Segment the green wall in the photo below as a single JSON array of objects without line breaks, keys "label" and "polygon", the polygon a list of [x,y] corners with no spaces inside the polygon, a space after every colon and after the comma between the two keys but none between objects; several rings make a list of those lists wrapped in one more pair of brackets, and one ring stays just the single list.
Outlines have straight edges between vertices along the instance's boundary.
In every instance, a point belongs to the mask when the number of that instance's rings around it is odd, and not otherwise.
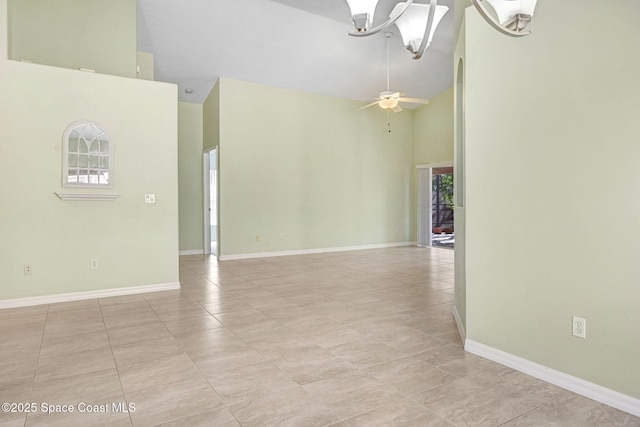
[{"label": "green wall", "polygon": [[11,36],[10,59],[31,61],[35,63],[75,69],[88,68],[100,73],[129,77],[136,77],[136,0],[108,0],[108,8],[102,0],[8,0],[9,4]]},{"label": "green wall", "polygon": [[[467,334],[470,339],[640,399],[640,309],[639,263],[640,245],[640,175],[638,171],[640,156],[638,109],[640,60],[638,53],[640,3],[634,0],[589,3],[588,8],[580,0],[564,0],[560,2],[541,2],[531,25],[532,35],[521,39],[507,38],[491,28],[471,7],[466,14],[466,84]],[[587,319],[587,339],[579,339],[570,335],[573,315]]]},{"label": "green wall", "polygon": [[464,112],[465,98],[465,73],[466,69],[465,64],[466,34],[464,18],[465,7],[469,7],[470,0],[455,0],[454,6],[456,23],[455,30],[454,70],[453,103],[453,139],[455,178],[455,245],[454,249],[455,255],[454,261],[455,269],[455,296],[454,313],[457,317],[457,324],[463,338],[466,338],[467,321],[466,262],[466,200],[465,129],[465,116]]},{"label": "green wall", "polygon": [[197,104],[178,102],[178,142],[179,198],[179,245],[180,251],[203,251],[203,244],[203,131],[203,105]]},{"label": "green wall", "polygon": [[[3,178],[0,182],[0,237],[0,300],[56,294],[178,282],[177,90],[174,85],[83,72],[6,60],[6,0],[0,0],[0,121],[0,168]],[[110,135],[114,145],[115,188],[94,192],[120,194],[115,201],[61,201],[55,192],[83,193],[82,189],[62,189],[62,135],[68,124],[81,119],[93,120],[103,125]],[[144,204],[146,193],[156,193],[156,204]],[[23,264],[32,264],[33,273],[29,277],[23,274]],[[99,270],[90,270],[91,257],[99,260]]]},{"label": "green wall", "polygon": [[414,117],[414,160],[415,164],[431,164],[445,162],[452,162],[454,154],[453,149],[453,86],[430,100],[430,103],[415,110]]},{"label": "green wall", "polygon": [[466,8],[472,5],[471,0],[454,0],[454,34],[457,39],[457,35],[461,33],[460,32],[464,18]]},{"label": "green wall", "polygon": [[[387,113],[378,108],[356,111],[360,103],[329,97],[226,79],[219,81],[220,140],[219,163],[220,195],[220,248],[222,256],[253,253],[340,247],[403,242],[414,240],[415,228],[410,216],[413,193],[413,113],[409,111],[391,115],[392,133],[387,130]],[[208,100],[205,104],[205,147],[207,139]]]},{"label": "green wall", "polygon": [[203,148],[205,152],[219,146],[220,140],[220,79],[212,89],[203,106]]}]

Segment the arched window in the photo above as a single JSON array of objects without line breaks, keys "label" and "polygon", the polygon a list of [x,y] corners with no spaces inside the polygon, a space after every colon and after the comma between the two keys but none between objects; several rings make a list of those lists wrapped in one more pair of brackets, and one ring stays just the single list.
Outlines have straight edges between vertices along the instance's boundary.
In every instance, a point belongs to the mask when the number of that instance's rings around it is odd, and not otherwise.
[{"label": "arched window", "polygon": [[63,138],[63,187],[92,187],[113,188],[113,145],[107,133],[99,124],[88,121],[73,122],[65,131]]}]

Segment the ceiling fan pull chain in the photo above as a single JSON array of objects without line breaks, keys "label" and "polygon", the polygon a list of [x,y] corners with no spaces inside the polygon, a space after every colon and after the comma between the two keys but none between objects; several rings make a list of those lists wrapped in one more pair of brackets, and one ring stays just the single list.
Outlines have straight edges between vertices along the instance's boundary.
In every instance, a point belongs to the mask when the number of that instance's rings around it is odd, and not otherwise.
[{"label": "ceiling fan pull chain", "polygon": [[[426,104],[430,101],[416,98],[408,98],[404,97],[405,94],[398,91],[394,92],[390,90],[390,39],[393,34],[392,32],[385,33],[386,39],[386,91],[381,91],[378,98],[376,101],[359,108],[359,110],[365,109],[377,105],[381,108],[387,110],[389,114],[392,110],[395,113],[400,112],[403,110],[399,103],[400,102],[405,102],[421,104]],[[388,121],[388,132],[391,133],[390,118]],[[432,0],[431,1],[436,2],[436,0]]]},{"label": "ceiling fan pull chain", "polygon": [[387,91],[390,91],[390,38],[392,34],[392,33],[388,32],[384,35],[386,35],[387,43]]}]

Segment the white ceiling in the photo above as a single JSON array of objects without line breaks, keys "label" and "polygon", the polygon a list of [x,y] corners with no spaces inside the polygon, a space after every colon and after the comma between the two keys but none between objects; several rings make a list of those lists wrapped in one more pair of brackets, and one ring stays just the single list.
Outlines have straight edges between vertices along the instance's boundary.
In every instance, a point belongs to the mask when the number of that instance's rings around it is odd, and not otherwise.
[{"label": "white ceiling", "polygon": [[[153,53],[155,62],[155,80],[179,84],[180,101],[203,103],[218,77],[223,77],[351,99],[367,99],[375,97],[386,88],[386,39],[383,33],[368,37],[353,37],[346,35],[352,28],[349,8],[344,0],[137,0],[138,50]],[[393,25],[391,43],[391,89],[412,97],[429,99],[452,85],[453,65],[453,0],[439,0],[438,4],[450,7],[435,33],[432,43],[421,60],[413,60],[411,55],[404,47],[397,29]],[[380,0],[376,11],[375,24],[384,21],[397,0]],[[185,94],[185,88],[193,88],[193,94]]]}]

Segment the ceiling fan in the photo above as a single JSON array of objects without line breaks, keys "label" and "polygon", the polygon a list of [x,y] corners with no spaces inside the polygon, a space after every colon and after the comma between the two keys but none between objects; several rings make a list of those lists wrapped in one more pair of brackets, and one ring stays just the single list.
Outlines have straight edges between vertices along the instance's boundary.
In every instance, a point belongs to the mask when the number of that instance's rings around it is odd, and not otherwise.
[{"label": "ceiling fan", "polygon": [[358,109],[361,110],[377,105],[386,110],[390,110],[394,112],[400,112],[402,109],[399,103],[402,102],[422,104],[428,104],[430,100],[415,98],[410,98],[404,97],[404,93],[396,92],[390,90],[390,61],[389,56],[390,48],[389,46],[392,33],[388,32],[385,35],[387,39],[387,86],[385,91],[381,91],[378,98],[373,98],[375,101]]}]

